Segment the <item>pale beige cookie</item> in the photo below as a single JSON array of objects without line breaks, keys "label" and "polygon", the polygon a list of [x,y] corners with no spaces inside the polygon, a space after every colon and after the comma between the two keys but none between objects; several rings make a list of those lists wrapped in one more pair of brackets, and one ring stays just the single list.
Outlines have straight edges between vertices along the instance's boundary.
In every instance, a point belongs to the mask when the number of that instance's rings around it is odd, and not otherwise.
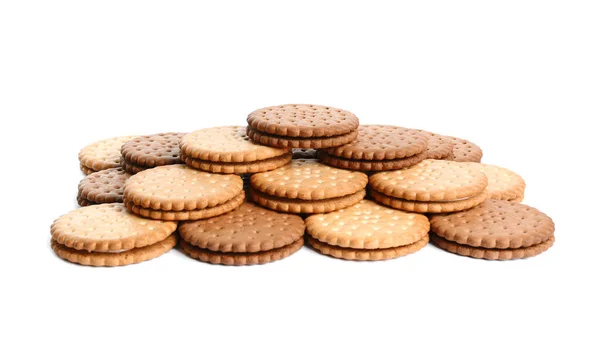
[{"label": "pale beige cookie", "polygon": [[469,209],[484,202],[488,197],[485,191],[472,197],[454,201],[432,202],[423,202],[406,200],[387,196],[372,189],[371,188],[370,194],[376,201],[380,203],[396,209],[412,212],[425,213],[442,213],[455,212]]},{"label": "pale beige cookie", "polygon": [[80,151],[78,156],[81,165],[89,169],[96,171],[120,166],[121,146],[126,142],[136,137],[134,136],[121,136],[95,142],[85,147]]},{"label": "pale beige cookie", "polygon": [[144,169],[151,168],[158,166],[182,163],[179,156],[180,152],[179,145],[181,139],[186,133],[160,133],[151,135],[137,137],[124,143],[121,148],[121,153],[125,161],[132,166],[138,166]]},{"label": "pale beige cookie", "polygon": [[95,170],[88,168],[82,164],[80,164],[80,170],[86,175],[88,175],[94,172],[96,172]]},{"label": "pale beige cookie", "polygon": [[422,130],[418,130],[419,132],[427,137],[427,152],[428,154],[427,159],[447,159],[448,157],[452,157],[453,147],[452,139],[448,137],[434,133]]},{"label": "pale beige cookie", "polygon": [[130,211],[141,216],[148,218],[160,220],[196,220],[209,218],[223,214],[236,208],[243,203],[246,194],[242,192],[231,199],[219,205],[214,206],[201,209],[193,210],[172,211],[158,210],[142,207],[126,200],[125,205]]},{"label": "pale beige cookie", "polygon": [[61,258],[73,263],[91,266],[121,266],[139,263],[155,258],[167,252],[176,246],[177,239],[174,233],[166,238],[153,244],[120,252],[90,252],[83,250],[77,250],[69,248],[53,240],[51,242],[51,246],[55,253]]},{"label": "pale beige cookie", "polygon": [[331,166],[346,169],[361,171],[383,171],[400,169],[412,166],[426,159],[428,155],[427,151],[424,151],[418,154],[401,159],[387,160],[354,160],[346,159],[329,155],[324,151],[320,151],[318,155],[319,159],[324,163]]},{"label": "pale beige cookie", "polygon": [[264,251],[244,253],[236,252],[216,252],[194,246],[182,240],[181,247],[184,253],[191,257],[201,261],[215,264],[232,265],[250,265],[263,264],[276,261],[290,256],[302,248],[305,239],[301,238],[291,244],[282,247]]},{"label": "pale beige cookie", "polygon": [[347,248],[374,249],[397,247],[411,244],[426,237],[429,231],[429,220],[421,214],[409,213],[385,207],[368,200],[363,200],[348,208],[342,209],[331,213],[312,215],[305,220],[307,233],[317,240],[328,244]]},{"label": "pale beige cookie", "polygon": [[225,126],[198,130],[187,135],[181,140],[181,150],[187,157],[208,162],[231,163],[241,163],[254,162],[269,159],[290,153],[290,148],[276,148],[255,143],[246,135],[246,127],[242,126]]},{"label": "pale beige cookie", "polygon": [[222,175],[199,171],[185,165],[160,166],[140,172],[130,177],[124,185],[124,200],[144,208],[166,211],[189,211],[213,207],[222,204],[239,195],[243,187],[242,179],[236,175]]},{"label": "pale beige cookie", "polygon": [[526,258],[538,255],[548,250],[555,243],[555,237],[551,236],[548,240],[538,244],[526,247],[511,249],[500,249],[476,247],[469,246],[449,241],[434,234],[431,234],[431,242],[440,248],[452,253],[480,259],[497,260],[506,260]]},{"label": "pale beige cookie", "polygon": [[321,149],[339,146],[349,143],[356,139],[358,133],[358,129],[345,134],[326,137],[300,138],[296,138],[274,135],[269,134],[255,130],[251,127],[247,127],[247,135],[254,141],[260,144],[276,147],[287,148],[304,148]]},{"label": "pale beige cookie", "polygon": [[366,186],[368,179],[364,173],[343,170],[331,167],[320,163],[315,160],[308,160],[298,159],[285,166],[275,170],[263,173],[252,175],[251,180],[252,187],[260,192],[274,196],[292,199],[317,200],[341,197],[358,192]]},{"label": "pale beige cookie", "polygon": [[364,249],[348,248],[330,245],[317,240],[312,237],[308,236],[307,241],[309,245],[320,253],[337,258],[349,260],[372,261],[384,260],[396,258],[413,253],[421,249],[427,245],[429,241],[429,237],[427,235],[411,244],[395,247],[380,249]]},{"label": "pale beige cookie", "polygon": [[382,125],[361,125],[358,129],[358,135],[356,139],[345,145],[324,150],[329,156],[353,160],[392,160],[403,159],[426,151],[427,147],[427,138],[417,130],[394,126]]},{"label": "pale beige cookie", "polygon": [[451,156],[451,160],[458,162],[480,162],[482,158],[483,153],[480,147],[473,143],[467,140],[459,138],[447,136],[453,144],[453,152]]},{"label": "pale beige cookie", "polygon": [[341,209],[346,208],[355,204],[362,200],[367,192],[363,189],[353,194],[340,197],[318,200],[307,200],[283,198],[270,195],[249,189],[250,198],[255,202],[264,207],[274,210],[288,213],[305,214],[326,213]]},{"label": "pale beige cookie", "polygon": [[464,162],[466,163],[479,168],[486,176],[488,180],[488,185],[486,189],[490,199],[510,200],[522,200],[526,184],[522,177],[508,169],[497,166],[471,162]]},{"label": "pale beige cookie", "polygon": [[395,171],[377,173],[370,176],[369,183],[375,191],[396,198],[418,201],[452,201],[472,197],[484,191],[487,186],[487,177],[476,167],[451,161],[433,160],[428,159],[408,168]]},{"label": "pale beige cookie", "polygon": [[234,174],[259,173],[273,170],[283,166],[290,162],[292,159],[292,152],[282,155],[267,159],[250,162],[215,162],[196,159],[189,157],[185,154],[182,153],[181,158],[186,164],[200,170],[217,173]]},{"label": "pale beige cookie", "polygon": [[173,233],[177,226],[177,222],[160,221],[144,219],[128,212],[123,203],[113,203],[88,206],[74,210],[56,219],[51,226],[51,232],[53,240],[72,249],[98,252],[115,251],[123,251],[135,248],[147,246],[163,240]]},{"label": "pale beige cookie", "polygon": [[131,176],[121,168],[112,168],[92,173],[85,177],[78,185],[78,198],[85,199],[91,204],[122,202],[123,200],[123,186],[126,180]]},{"label": "pale beige cookie", "polygon": [[357,129],[359,124],[358,118],[352,113],[348,111],[326,106],[301,104],[287,104],[283,105],[261,108],[250,113],[247,119],[248,125],[254,129],[265,133],[290,137],[328,137],[346,134]]}]

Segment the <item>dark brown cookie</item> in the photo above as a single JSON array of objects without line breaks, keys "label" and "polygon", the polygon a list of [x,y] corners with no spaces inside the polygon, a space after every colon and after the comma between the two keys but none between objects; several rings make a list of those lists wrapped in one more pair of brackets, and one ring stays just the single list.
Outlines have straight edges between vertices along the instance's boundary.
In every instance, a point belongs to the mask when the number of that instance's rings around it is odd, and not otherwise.
[{"label": "dark brown cookie", "polygon": [[82,206],[94,204],[121,202],[123,201],[123,188],[125,181],[130,177],[130,173],[125,172],[122,168],[119,167],[115,168],[111,168],[89,174],[78,184],[78,203]]}]

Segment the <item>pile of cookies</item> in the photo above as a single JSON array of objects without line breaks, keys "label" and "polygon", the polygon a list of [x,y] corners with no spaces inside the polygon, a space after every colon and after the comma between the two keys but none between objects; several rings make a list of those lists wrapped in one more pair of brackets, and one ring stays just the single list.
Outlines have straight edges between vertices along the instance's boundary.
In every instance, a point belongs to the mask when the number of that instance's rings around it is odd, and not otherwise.
[{"label": "pile of cookies", "polygon": [[176,247],[192,258],[205,262],[233,265],[262,264],[290,256],[307,244],[318,253],[347,260],[385,260],[416,252],[431,243],[448,252],[475,258],[502,260],[531,257],[547,250],[554,243],[554,223],[547,215],[522,203],[526,184],[519,175],[505,168],[480,163],[483,151],[471,141],[416,129],[381,125],[359,125],[359,119],[349,111],[317,105],[283,105],[259,109],[247,115],[247,126],[212,127],[188,133],[163,133],[145,136],[129,136],[106,139],[84,147],[79,153],[80,167],[86,176],[78,185],[77,203],[82,207],[57,218],[51,226],[51,246],[58,256],[72,262],[86,265],[109,266],[133,264],[154,258]]}]

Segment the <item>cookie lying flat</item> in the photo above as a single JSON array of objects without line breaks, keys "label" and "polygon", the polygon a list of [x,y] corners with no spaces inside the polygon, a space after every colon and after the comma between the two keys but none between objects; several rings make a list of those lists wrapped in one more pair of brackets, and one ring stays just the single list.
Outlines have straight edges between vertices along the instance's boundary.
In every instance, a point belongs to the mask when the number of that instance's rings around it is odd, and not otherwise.
[{"label": "cookie lying flat", "polygon": [[359,121],[355,115],[347,111],[330,107],[316,105],[294,104],[283,105],[263,108],[250,113],[247,120],[248,124],[247,134],[253,140],[261,144],[278,147],[299,148],[325,148],[347,144],[356,138]]},{"label": "cookie lying flat", "polygon": [[486,176],[488,180],[488,185],[486,190],[490,199],[495,199],[519,202],[523,200],[526,184],[522,177],[508,169],[497,166],[478,163],[472,163],[468,162],[466,163],[479,168]]},{"label": "cookie lying flat", "polygon": [[78,193],[77,198],[79,205],[84,206],[96,204],[122,202],[123,200],[123,187],[125,182],[131,175],[119,167],[104,170],[92,173],[85,177],[78,185]]},{"label": "cookie lying flat", "polygon": [[121,147],[124,143],[136,137],[134,136],[122,136],[95,142],[83,148],[78,155],[82,171],[87,174],[90,170],[94,171],[98,171],[110,168],[120,167]]},{"label": "cookie lying flat", "polygon": [[211,172],[222,173],[234,173],[238,174],[263,172],[275,169],[288,163],[291,159],[292,155],[289,148],[276,148],[255,143],[246,135],[246,127],[238,126],[226,126],[198,130],[187,135],[182,140],[180,145],[183,162],[195,168]]},{"label": "cookie lying flat", "polygon": [[185,165],[168,165],[149,169],[132,176],[125,182],[123,200],[128,209],[143,216],[156,219],[177,220],[192,220],[219,215],[234,209],[243,202],[243,181],[238,175],[220,175],[196,170]]},{"label": "cookie lying flat", "polygon": [[[250,194],[253,200],[262,205],[275,210],[299,213],[312,213],[336,210],[353,204],[361,200],[364,196],[363,192],[368,181],[367,176],[363,173],[344,170],[330,167],[322,164],[315,160],[296,159],[284,167],[268,172],[251,175],[251,184],[252,190]],[[297,210],[293,205],[301,205]],[[284,211],[286,203],[288,209]]]},{"label": "cookie lying flat", "polygon": [[132,175],[146,169],[165,165],[178,164],[182,163],[179,151],[179,142],[186,133],[162,133],[158,134],[137,137],[124,143],[121,148],[122,159],[122,167]]},{"label": "cookie lying flat", "polygon": [[378,260],[394,258],[417,251],[426,245],[428,241],[429,223],[428,218],[420,214],[408,213],[388,208],[367,200],[364,200],[350,207],[327,214],[310,215],[306,220],[308,243],[319,252],[338,258],[357,260]]},{"label": "cookie lying flat", "polygon": [[497,260],[524,258],[536,255],[547,250],[554,243],[554,223],[548,216],[536,209],[525,205],[507,201],[491,199],[469,210],[447,215],[438,215],[431,217],[432,242],[447,251],[470,257]]},{"label": "cookie lying flat", "polygon": [[453,145],[453,150],[452,155],[447,158],[452,161],[461,162],[481,162],[482,157],[483,153],[480,147],[473,143],[467,140],[459,138],[447,136],[446,138],[450,139]]},{"label": "cookie lying flat", "polygon": [[358,128],[358,137],[354,141],[342,146],[326,149],[319,153],[319,159],[329,165],[342,168],[367,171],[377,171],[403,168],[416,164],[427,157],[427,138],[416,130],[393,126],[377,125],[363,125]]},{"label": "cookie lying flat", "polygon": [[177,226],[176,222],[159,221],[144,219],[128,212],[122,203],[112,203],[89,206],[74,210],[56,219],[51,226],[52,247],[59,257],[75,263],[97,266],[114,266],[138,263],[159,256],[174,247],[177,241],[174,233]]},{"label": "cookie lying flat", "polygon": [[179,232],[183,241],[182,248],[185,253],[192,257],[206,262],[233,265],[240,265],[261,264],[281,259],[290,255],[302,247],[305,227],[304,222],[299,216],[274,212],[246,202],[236,209],[226,214],[209,219],[180,223]]},{"label": "cookie lying flat", "polygon": [[427,138],[427,159],[447,159],[450,157],[452,157],[453,147],[452,139],[448,137],[434,133],[422,130],[416,130]]}]

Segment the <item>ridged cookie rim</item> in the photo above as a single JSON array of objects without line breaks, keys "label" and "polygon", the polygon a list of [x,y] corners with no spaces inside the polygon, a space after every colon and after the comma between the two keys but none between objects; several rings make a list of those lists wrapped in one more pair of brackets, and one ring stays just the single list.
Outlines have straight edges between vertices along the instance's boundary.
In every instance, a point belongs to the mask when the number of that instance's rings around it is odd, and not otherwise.
[{"label": "ridged cookie rim", "polygon": [[427,235],[411,244],[382,249],[365,249],[347,248],[338,246],[334,246],[320,241],[307,234],[307,243],[316,251],[325,255],[340,259],[358,261],[377,261],[393,259],[415,253],[426,247],[429,242],[429,236]]},{"label": "ridged cookie rim", "polygon": [[182,151],[181,158],[184,163],[196,169],[214,173],[235,174],[260,173],[270,171],[286,165],[292,160],[292,153],[288,153],[264,160],[259,160],[251,162],[229,162],[219,162],[207,161],[193,158],[188,156]]},{"label": "ridged cookie rim", "polygon": [[346,144],[355,140],[358,134],[357,129],[346,134],[320,138],[291,138],[282,136],[272,135],[255,130],[249,126],[247,128],[247,135],[254,141],[260,144],[274,147],[291,148],[304,148],[321,149],[339,146]]},{"label": "ridged cookie rim", "polygon": [[327,213],[349,207],[363,200],[366,195],[365,188],[353,194],[340,197],[318,200],[309,200],[291,199],[271,196],[257,191],[250,187],[248,191],[250,198],[256,203],[263,207],[273,210],[281,212],[299,214],[308,214]]},{"label": "ridged cookie rim", "polygon": [[376,172],[395,170],[410,167],[426,159],[428,155],[427,151],[422,152],[415,155],[400,159],[390,160],[375,160],[371,161],[365,160],[353,160],[332,156],[324,151],[319,151],[318,155],[318,159],[325,164],[334,167],[356,171],[378,171]]},{"label": "ridged cookie rim", "polygon": [[392,208],[409,212],[426,213],[446,213],[462,211],[472,208],[486,201],[489,197],[485,190],[475,196],[460,200],[454,201],[432,202],[423,202],[406,200],[388,196],[370,188],[369,191],[371,197],[378,202]]}]

